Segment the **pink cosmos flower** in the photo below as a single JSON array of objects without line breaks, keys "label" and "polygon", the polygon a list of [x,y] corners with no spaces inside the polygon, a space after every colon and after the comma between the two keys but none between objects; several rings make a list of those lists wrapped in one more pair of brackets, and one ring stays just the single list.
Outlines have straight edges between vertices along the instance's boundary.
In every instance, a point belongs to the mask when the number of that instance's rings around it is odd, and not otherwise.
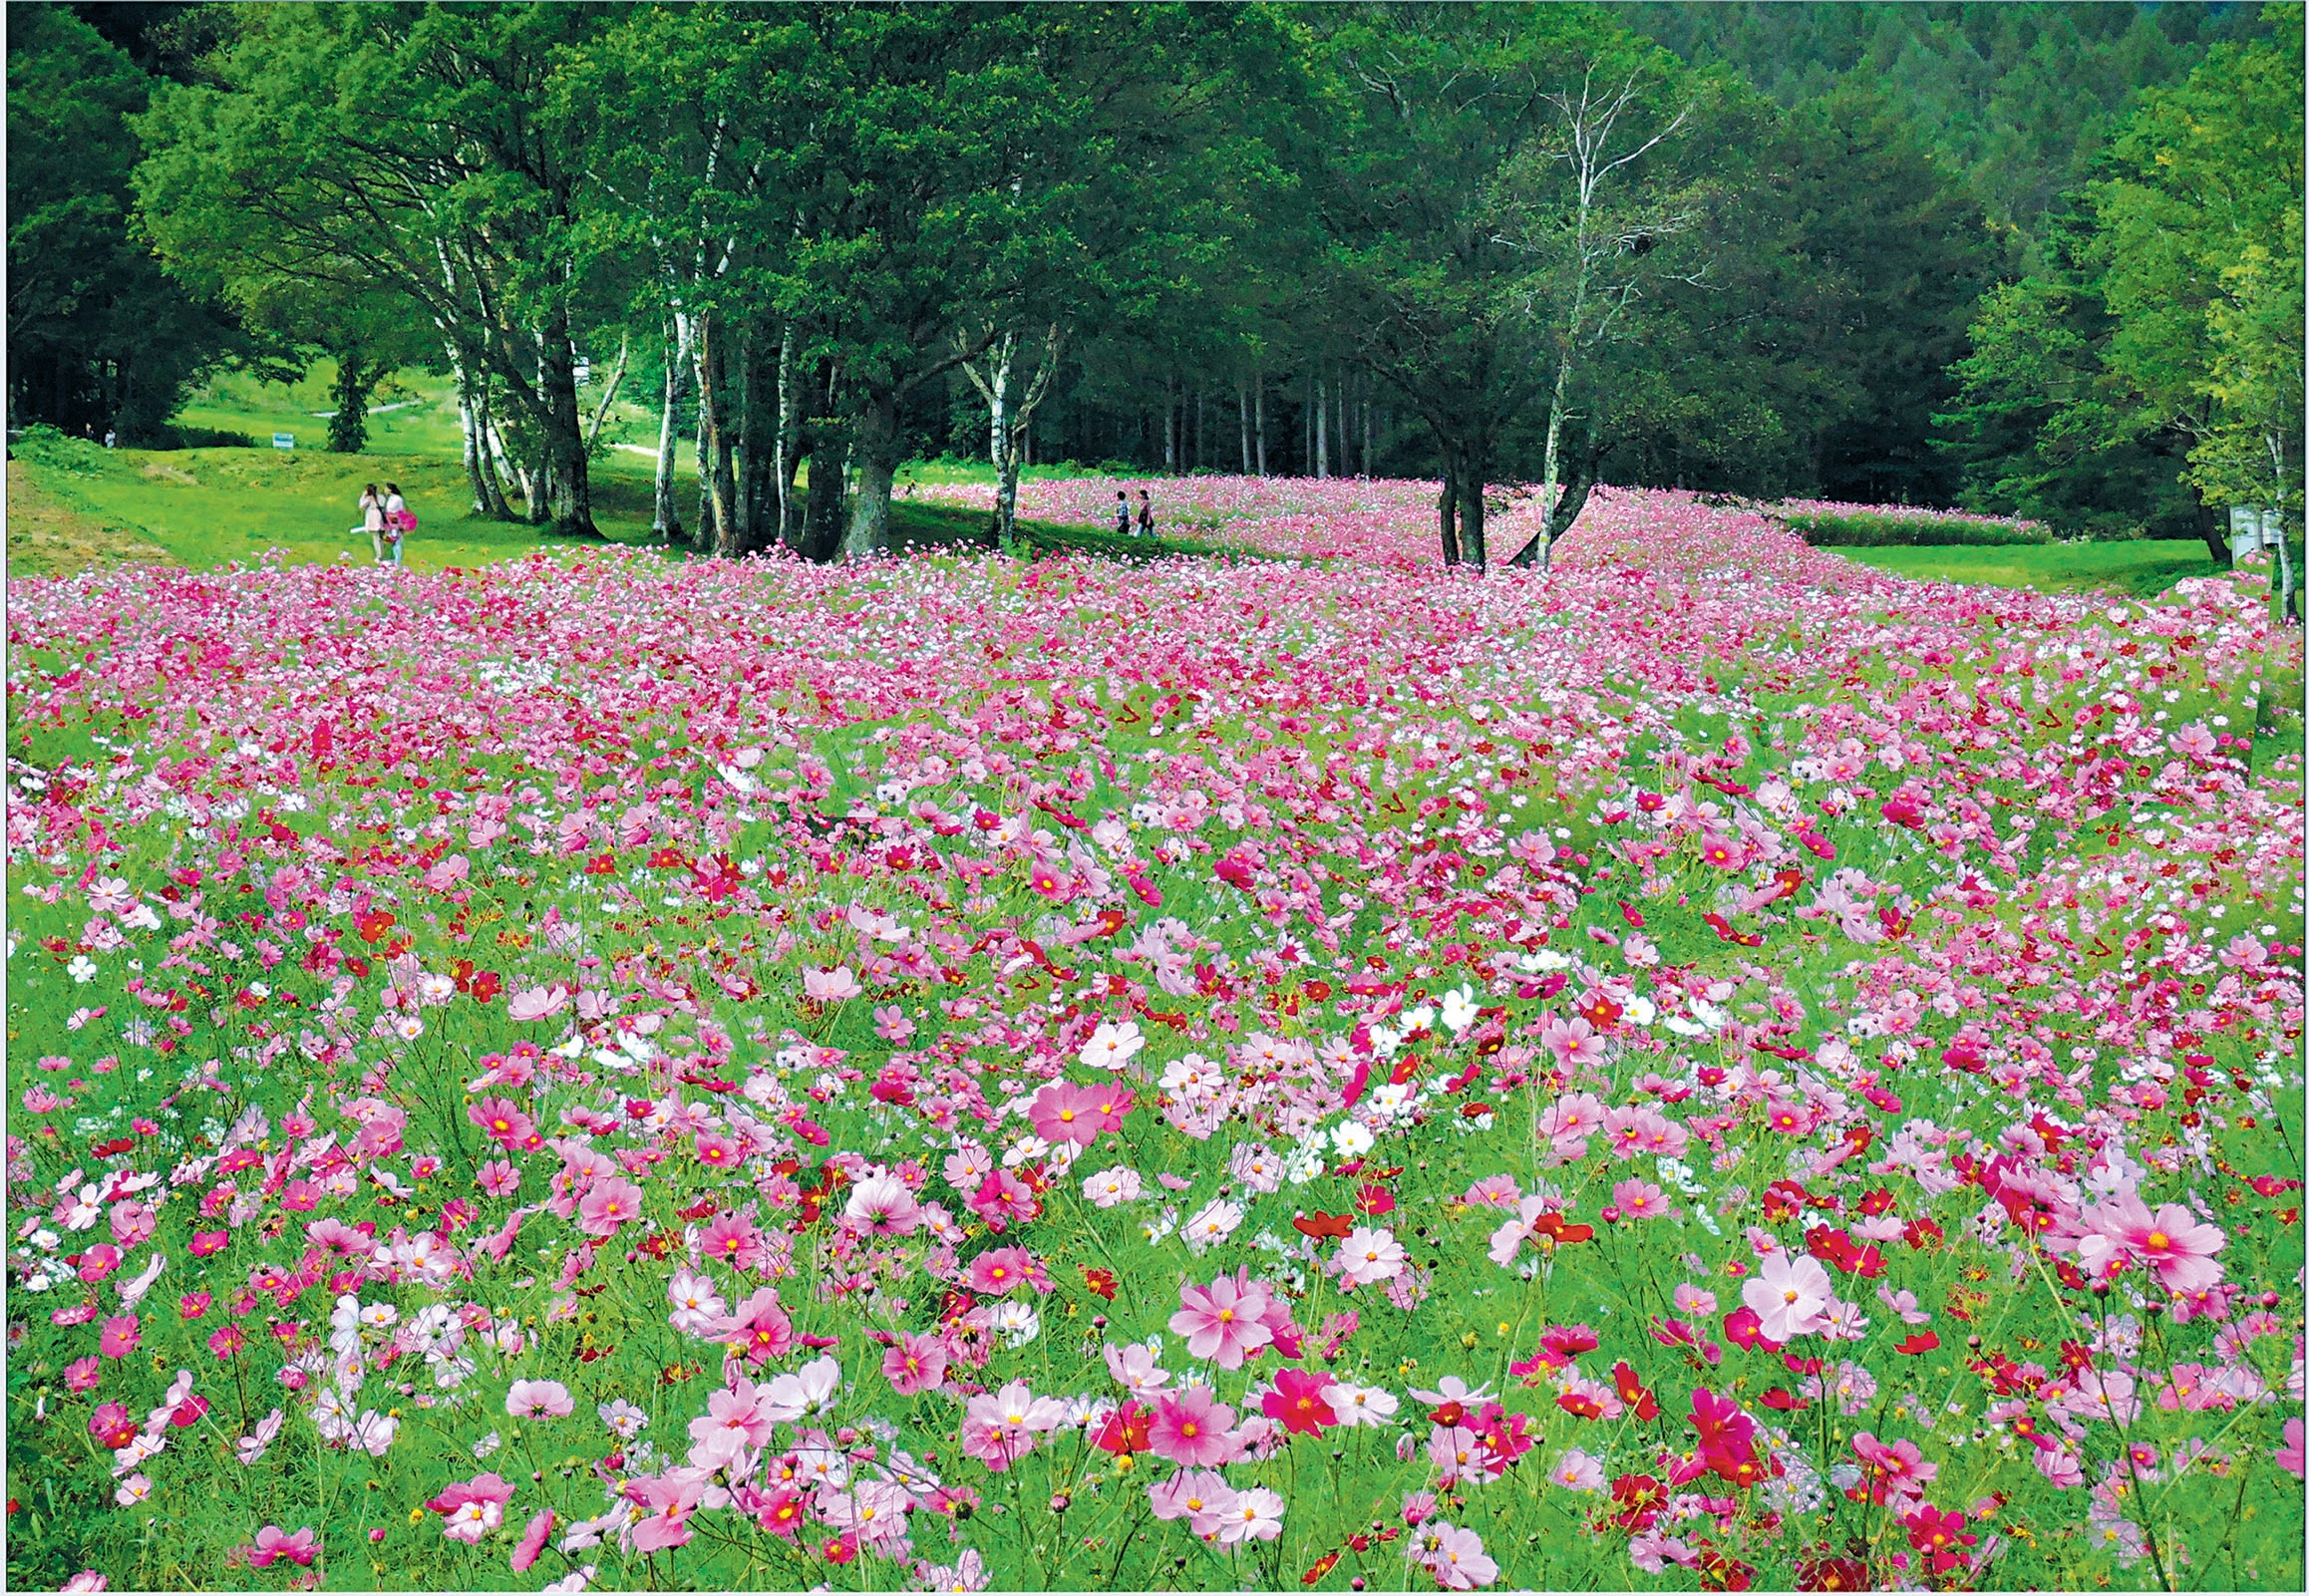
[{"label": "pink cosmos flower", "polygon": [[632,1181],[614,1177],[598,1181],[588,1189],[577,1204],[578,1228],[588,1235],[600,1238],[612,1237],[622,1224],[640,1216],[642,1192]]},{"label": "pink cosmos flower", "polygon": [[864,996],[864,990],[847,966],[838,966],[828,970],[811,970],[804,973],[804,991],[807,998],[821,1002],[838,1002]]},{"label": "pink cosmos flower", "polygon": [[796,1343],[791,1321],[780,1305],[775,1287],[765,1287],[748,1296],[727,1318],[719,1323],[713,1333],[752,1364],[759,1364],[790,1351]]},{"label": "pink cosmos flower", "polygon": [[[2225,1246],[2226,1236],[2217,1226],[2200,1221],[2183,1206],[2163,1204],[2152,1213],[2137,1195],[2127,1194],[2099,1202],[2083,1214],[2090,1230],[2153,1272],[2166,1289],[2178,1294],[2201,1291],[2220,1281],[2223,1270],[2211,1257]],[[2079,1249],[2081,1263],[2087,1250],[2081,1243]]]},{"label": "pink cosmos flower", "polygon": [[1034,1397],[1025,1383],[1013,1381],[996,1393],[976,1395],[967,1400],[960,1443],[965,1454],[980,1459],[993,1472],[1003,1472],[1034,1448],[1036,1435],[1054,1430],[1066,1420],[1066,1406],[1052,1399]]},{"label": "pink cosmos flower", "polygon": [[649,1511],[634,1520],[627,1533],[634,1549],[645,1552],[672,1549],[688,1543],[695,1535],[688,1521],[702,1499],[710,1473],[699,1468],[677,1468],[656,1476],[641,1476],[627,1481],[627,1492]]},{"label": "pink cosmos flower", "polygon": [[1435,1520],[1421,1529],[1419,1544],[1426,1548],[1422,1559],[1439,1584],[1447,1590],[1467,1590],[1488,1585],[1498,1573],[1496,1562],[1484,1552],[1481,1536],[1472,1530]]},{"label": "pink cosmos flower", "polygon": [[1637,1177],[1616,1182],[1613,1188],[1611,1203],[1622,1216],[1632,1218],[1654,1218],[1673,1212],[1673,1206],[1657,1185]]},{"label": "pink cosmos flower", "polygon": [[294,1535],[285,1534],[277,1525],[268,1524],[259,1529],[245,1555],[248,1566],[259,1569],[268,1568],[276,1559],[285,1558],[300,1566],[310,1566],[316,1558],[320,1549],[315,1531],[309,1527],[300,1528]]},{"label": "pink cosmos flower", "polygon": [[1172,1314],[1167,1324],[1172,1332],[1186,1338],[1189,1356],[1214,1361],[1221,1369],[1239,1370],[1248,1355],[1274,1339],[1262,1320],[1272,1301],[1263,1283],[1240,1288],[1232,1278],[1221,1275],[1206,1289],[1183,1284],[1180,1289],[1181,1308]]},{"label": "pink cosmos flower", "polygon": [[714,1216],[699,1239],[698,1245],[701,1256],[723,1262],[740,1271],[756,1268],[761,1263],[765,1250],[761,1232],[750,1217],[738,1212],[724,1212]]},{"label": "pink cosmos flower", "polygon": [[[1554,1059],[1558,1067],[1567,1072],[1601,1064],[1605,1055],[1605,1042],[1586,1018],[1578,1017],[1567,1020],[1551,1014],[1541,1026],[1538,1039],[1540,1044]],[[1588,1097],[1590,1127],[1600,1125],[1601,1106]]]},{"label": "pink cosmos flower", "polygon": [[2287,1418],[2282,1431],[2282,1444],[2273,1451],[2274,1460],[2282,1467],[2300,1477],[2304,1476],[2305,1467],[2304,1444],[2304,1425],[2301,1418]]},{"label": "pink cosmos flower", "polygon": [[445,1537],[477,1545],[485,1534],[496,1528],[503,1520],[503,1509],[514,1493],[514,1487],[493,1471],[466,1481],[453,1482],[426,1506],[443,1516]]},{"label": "pink cosmos flower", "polygon": [[692,1464],[713,1469],[733,1461],[741,1451],[766,1446],[774,1431],[774,1422],[765,1411],[761,1392],[752,1381],[740,1377],[731,1388],[709,1393],[706,1414],[691,1420],[687,1429],[693,1442]]},{"label": "pink cosmos flower", "polygon": [[95,1389],[101,1382],[101,1363],[96,1356],[85,1356],[67,1365],[65,1378],[68,1389],[75,1393],[84,1393]]},{"label": "pink cosmos flower", "polygon": [[965,1278],[971,1289],[990,1296],[1005,1296],[1022,1286],[1029,1284],[1035,1267],[1032,1257],[1024,1248],[1004,1247],[987,1252],[972,1260]]},{"label": "pink cosmos flower", "polygon": [[533,1565],[542,1551],[556,1522],[556,1514],[548,1507],[534,1515],[525,1527],[521,1537],[510,1554],[509,1565],[513,1573],[524,1573]]},{"label": "pink cosmos flower", "polygon": [[487,1194],[493,1197],[507,1197],[517,1192],[521,1178],[520,1172],[516,1166],[504,1159],[495,1159],[482,1164],[476,1171],[476,1184]]},{"label": "pink cosmos flower", "polygon": [[1233,1434],[1235,1410],[1220,1403],[1208,1387],[1188,1387],[1181,1390],[1160,1392],[1150,1434],[1150,1447],[1159,1456],[1189,1466],[1222,1466],[1236,1457],[1240,1445]]},{"label": "pink cosmos flower", "polygon": [[943,1383],[948,1354],[944,1344],[935,1337],[900,1332],[896,1344],[887,1349],[881,1363],[881,1370],[898,1396],[910,1396],[925,1390],[935,1390]]},{"label": "pink cosmos flower", "polygon": [[100,1338],[100,1350],[106,1358],[117,1360],[125,1358],[136,1350],[141,1340],[140,1320],[134,1314],[106,1318]]},{"label": "pink cosmos flower", "polygon": [[1093,1095],[1089,1090],[1064,1082],[1055,1082],[1043,1088],[1030,1103],[1029,1117],[1036,1134],[1043,1139],[1055,1143],[1066,1142],[1089,1147],[1098,1137],[1097,1117],[1090,1101]]}]

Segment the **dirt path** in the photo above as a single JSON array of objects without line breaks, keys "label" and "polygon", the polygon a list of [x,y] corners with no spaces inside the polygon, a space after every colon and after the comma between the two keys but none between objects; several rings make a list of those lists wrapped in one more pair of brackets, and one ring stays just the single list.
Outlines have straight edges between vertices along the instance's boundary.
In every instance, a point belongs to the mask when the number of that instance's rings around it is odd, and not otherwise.
[{"label": "dirt path", "polygon": [[35,483],[21,462],[9,461],[6,468],[6,550],[10,576],[68,576],[84,570],[134,563],[175,563],[171,554],[142,533],[105,525],[100,518],[65,505]]}]

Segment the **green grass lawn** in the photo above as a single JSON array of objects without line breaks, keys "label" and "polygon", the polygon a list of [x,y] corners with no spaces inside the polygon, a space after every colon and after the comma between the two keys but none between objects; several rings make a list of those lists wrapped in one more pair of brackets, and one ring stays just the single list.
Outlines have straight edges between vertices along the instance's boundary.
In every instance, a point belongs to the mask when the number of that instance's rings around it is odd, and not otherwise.
[{"label": "green grass lawn", "polygon": [[[267,447],[145,451],[68,442],[10,461],[10,564],[19,575],[60,575],[126,560],[164,560],[201,569],[254,560],[275,549],[295,564],[374,558],[367,537],[354,531],[363,484],[398,482],[420,520],[406,562],[421,570],[477,565],[572,541],[472,514],[456,411],[446,379],[406,372],[380,390],[364,454],[346,457],[325,451],[326,421],[310,413],[328,408],[330,372],[324,367],[293,386],[228,375],[209,383],[175,418],[184,426],[234,432],[264,440]],[[611,446],[596,457],[591,474],[596,525],[611,544],[650,544],[654,455]],[[987,513],[899,495],[892,503],[892,540],[899,550],[981,547]],[[1183,538],[1133,540],[1096,527],[1021,521],[1021,540],[1029,550],[1090,552],[1112,557],[1220,552],[1216,545]],[[990,468],[932,461],[905,468],[900,483],[992,480]],[[620,403],[605,434],[654,439],[656,420],[645,409]],[[691,513],[695,490],[685,443],[682,509]],[[268,447],[275,431],[295,434],[291,452]],[[1074,468],[1042,468],[1035,475],[1065,475]]]},{"label": "green grass lawn", "polygon": [[2111,588],[2142,598],[2154,596],[2180,579],[2218,574],[2229,568],[2211,558],[2201,541],[2135,540],[2131,541],[1988,547],[1960,546],[1840,548],[1834,551],[1843,557],[1907,577],[1997,586],[2060,590]]}]

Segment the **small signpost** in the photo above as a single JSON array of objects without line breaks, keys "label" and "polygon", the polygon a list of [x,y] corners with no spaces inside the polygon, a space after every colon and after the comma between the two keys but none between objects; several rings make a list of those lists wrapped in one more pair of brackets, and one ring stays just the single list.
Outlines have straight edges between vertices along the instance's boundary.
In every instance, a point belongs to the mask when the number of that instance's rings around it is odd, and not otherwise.
[{"label": "small signpost", "polygon": [[272,445],[276,450],[286,452],[293,451],[295,442],[293,433],[281,433],[277,432],[272,435]]}]

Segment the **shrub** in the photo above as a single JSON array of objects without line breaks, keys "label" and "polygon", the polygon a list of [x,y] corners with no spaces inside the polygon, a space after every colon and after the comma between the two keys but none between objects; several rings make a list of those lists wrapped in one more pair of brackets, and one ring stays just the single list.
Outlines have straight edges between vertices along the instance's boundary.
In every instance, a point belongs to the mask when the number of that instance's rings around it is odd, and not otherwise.
[{"label": "shrub", "polygon": [[1841,512],[1810,511],[1783,514],[1778,518],[1814,547],[1947,546],[1953,545],[1984,546],[2035,545],[2053,542],[2053,531],[2039,523],[1964,516],[1940,512],[1858,510]]}]

